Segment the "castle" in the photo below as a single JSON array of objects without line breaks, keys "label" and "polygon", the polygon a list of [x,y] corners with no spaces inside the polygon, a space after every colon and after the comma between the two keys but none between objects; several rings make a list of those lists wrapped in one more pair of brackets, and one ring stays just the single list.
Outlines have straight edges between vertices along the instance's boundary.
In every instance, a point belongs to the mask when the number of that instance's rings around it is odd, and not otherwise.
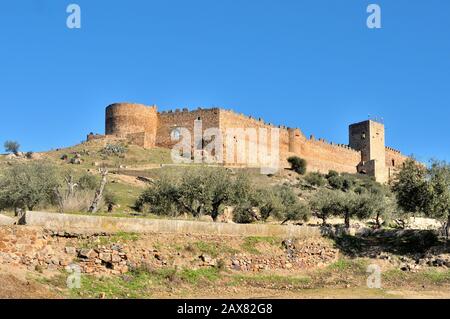
[{"label": "castle", "polygon": [[[171,148],[178,142],[174,135],[179,134],[179,128],[187,128],[190,132],[194,132],[194,122],[201,120],[203,132],[210,128],[217,128],[224,133],[228,129],[246,129],[251,128],[268,130],[277,128],[279,133],[279,152],[281,167],[288,167],[287,158],[291,156],[298,156],[307,160],[308,170],[326,173],[330,170],[348,173],[361,173],[376,177],[377,181],[384,183],[390,180],[395,172],[404,162],[407,158],[398,151],[385,145],[385,135],[384,124],[375,121],[369,120],[354,124],[349,126],[349,145],[330,143],[322,139],[316,139],[312,136],[308,138],[297,128],[288,128],[284,126],[275,126],[265,122],[261,119],[257,119],[220,108],[200,109],[190,111],[186,109],[162,112],[158,112],[156,106],[146,106],[141,104],[117,103],[106,107],[106,124],[105,135],[99,135],[89,134],[88,140],[113,136],[126,139],[131,143],[146,148],[160,147]],[[270,150],[270,139],[258,139],[257,143],[267,143]],[[223,164],[246,165],[236,160],[237,153],[232,162]],[[246,146],[246,151],[250,150],[250,146]]]}]

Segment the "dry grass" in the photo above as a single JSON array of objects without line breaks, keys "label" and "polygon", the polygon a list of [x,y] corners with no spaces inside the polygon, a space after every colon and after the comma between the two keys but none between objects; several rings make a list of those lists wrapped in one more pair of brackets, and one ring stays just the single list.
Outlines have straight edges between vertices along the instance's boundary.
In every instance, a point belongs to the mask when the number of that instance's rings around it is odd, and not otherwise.
[{"label": "dry grass", "polygon": [[73,194],[74,195],[67,198],[63,198],[62,207],[64,212],[78,212],[87,211],[94,197],[94,191],[89,191],[81,190],[83,191],[78,191]]}]

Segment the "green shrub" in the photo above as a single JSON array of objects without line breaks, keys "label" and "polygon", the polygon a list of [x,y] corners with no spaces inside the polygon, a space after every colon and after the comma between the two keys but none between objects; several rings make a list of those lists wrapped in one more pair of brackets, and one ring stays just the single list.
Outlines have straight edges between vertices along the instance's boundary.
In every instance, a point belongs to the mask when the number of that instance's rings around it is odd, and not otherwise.
[{"label": "green shrub", "polygon": [[275,216],[279,218],[284,224],[288,221],[295,220],[308,220],[310,211],[306,205],[301,202],[298,197],[289,186],[277,186],[273,189],[275,196],[279,198],[276,203],[281,203]]},{"label": "green shrub", "polygon": [[101,154],[105,156],[120,156],[126,153],[127,153],[127,148],[124,146],[120,144],[108,144],[101,150],[100,151]]},{"label": "green shrub", "polygon": [[326,184],[326,180],[323,175],[318,172],[309,172],[305,177],[305,181],[309,184],[313,186],[321,187],[325,185]]},{"label": "green shrub", "polygon": [[281,196],[279,196],[278,188],[271,187],[273,188],[266,188],[257,190],[258,206],[260,210],[261,219],[265,220],[271,216],[278,219],[282,219],[283,215],[284,205],[283,205]]},{"label": "green shrub", "polygon": [[322,225],[326,225],[327,219],[333,215],[333,211],[331,205],[330,200],[334,193],[333,191],[326,189],[321,189],[309,200],[309,204],[313,212],[316,217],[322,219]]},{"label": "green shrub", "polygon": [[54,190],[59,184],[59,176],[55,167],[49,164],[42,162],[32,162],[26,163],[15,164],[4,171],[0,179],[0,209],[12,209],[19,208],[32,210],[38,206],[48,205],[54,202]]},{"label": "green shrub", "polygon": [[182,213],[188,213],[195,217],[206,215],[210,215],[215,222],[222,211],[225,205],[229,204],[232,200],[234,189],[230,174],[225,169],[209,168],[201,167],[203,168],[189,170],[180,178],[171,178],[164,176],[154,182],[152,186],[142,193],[136,203],[136,207],[140,210],[146,210],[145,207],[149,207],[151,212],[160,215],[165,215],[176,216]]},{"label": "green shrub", "polygon": [[118,202],[118,199],[116,195],[112,192],[108,190],[108,191],[105,192],[103,196],[103,200],[105,204],[107,207],[108,212],[112,212],[114,207],[115,206],[116,206]]},{"label": "green shrub", "polygon": [[296,156],[292,156],[287,159],[288,163],[291,165],[291,169],[298,173],[298,174],[303,175],[306,173],[307,164],[306,160]]},{"label": "green shrub", "polygon": [[246,224],[251,223],[256,220],[255,219],[255,214],[253,211],[253,207],[247,204],[243,204],[236,206],[233,211],[233,221],[236,223]]},{"label": "green shrub", "polygon": [[166,215],[174,217],[179,215],[181,213],[181,209],[179,201],[180,195],[179,187],[173,179],[163,177],[155,182],[140,195],[135,205],[138,210],[144,212],[150,212],[159,215]]},{"label": "green shrub", "polygon": [[285,219],[282,223],[289,221],[289,220],[296,221],[303,221],[305,222],[309,220],[310,216],[310,210],[309,206],[305,203],[301,202],[296,203],[296,204],[286,207],[285,215]]},{"label": "green shrub", "polygon": [[340,190],[344,189],[344,178],[338,175],[339,176],[332,176],[328,178],[328,182],[331,187],[335,189]]},{"label": "green shrub", "polygon": [[6,152],[9,152],[17,155],[19,151],[20,147],[20,144],[18,142],[14,141],[5,141],[4,146]]},{"label": "green shrub", "polygon": [[332,170],[331,169],[325,177],[327,177],[325,178],[329,180],[330,178],[339,176],[339,173],[336,171]]},{"label": "green shrub", "polygon": [[85,173],[79,178],[77,183],[80,189],[85,190],[93,190],[97,188],[99,183],[97,177],[91,174]]},{"label": "green shrub", "polygon": [[233,193],[233,184],[230,173],[224,169],[210,168],[201,168],[190,171],[182,177],[179,187],[179,202],[185,211],[196,217],[203,215],[211,216],[215,222],[221,212],[222,214],[224,206],[232,201]]}]

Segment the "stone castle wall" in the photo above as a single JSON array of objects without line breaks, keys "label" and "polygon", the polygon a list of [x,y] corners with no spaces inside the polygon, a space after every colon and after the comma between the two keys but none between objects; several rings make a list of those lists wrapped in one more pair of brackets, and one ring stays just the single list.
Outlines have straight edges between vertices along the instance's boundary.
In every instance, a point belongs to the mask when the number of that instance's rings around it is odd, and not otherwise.
[{"label": "stone castle wall", "polygon": [[[313,138],[307,139],[299,129],[294,129],[281,126],[277,126],[265,122],[261,119],[256,119],[242,114],[238,114],[228,110],[221,110],[220,115],[220,123],[223,133],[229,128],[250,128],[267,129],[269,133],[273,129],[279,129],[279,148],[281,164],[284,167],[288,167],[287,158],[294,155],[299,156],[307,160],[308,166],[310,171],[318,171],[326,173],[330,170],[335,170],[340,172],[357,173],[356,167],[361,160],[361,156],[360,152],[343,145],[331,144],[321,139],[317,140]],[[268,133],[268,152],[272,151],[270,142],[271,137]],[[246,150],[247,154],[251,146],[247,144]],[[259,137],[256,143],[260,143]],[[249,141],[247,136],[246,142]],[[237,154],[235,154],[235,161]]]},{"label": "stone castle wall", "polygon": [[387,169],[387,175],[388,179],[392,179],[397,171],[401,169],[404,163],[408,158],[408,157],[404,155],[399,151],[389,147],[385,148],[386,160],[385,165]]},{"label": "stone castle wall", "polygon": [[[374,176],[382,182],[388,181],[407,158],[398,151],[384,146],[384,125],[373,121],[366,121],[351,125],[349,129],[350,146],[330,143],[322,139],[315,139],[312,135],[308,140],[299,129],[282,126],[276,126],[258,119],[228,110],[218,108],[190,110],[186,109],[172,111],[158,112],[155,106],[149,107],[139,104],[118,103],[106,108],[106,135],[112,135],[126,138],[132,143],[146,148],[159,147],[171,148],[183,138],[187,138],[180,131],[185,128],[190,134],[190,143],[192,150],[201,149],[211,143],[214,139],[201,139],[194,142],[194,122],[201,120],[202,130],[202,136],[212,128],[218,129],[222,134],[223,160],[225,164],[230,165],[263,166],[263,159],[257,155],[261,146],[265,146],[267,154],[279,151],[281,167],[288,167],[287,158],[294,155],[304,158],[308,164],[308,170],[326,173],[330,170],[349,173],[363,172]],[[272,145],[272,132],[277,129],[279,133],[279,145],[276,150]],[[247,134],[241,136],[242,130],[253,129],[254,136]],[[260,132],[267,132],[266,138],[262,139]],[[238,151],[238,145],[244,146],[243,151]],[[231,151],[227,154],[227,149],[231,145]],[[182,135],[177,138],[174,134]]]},{"label": "stone castle wall", "polygon": [[361,152],[355,150],[343,145],[332,144],[322,139],[316,140],[315,138],[311,138],[300,141],[300,151],[299,156],[307,160],[308,166],[311,170],[318,171],[322,173],[326,173],[330,170],[334,170],[339,172],[352,173],[357,173],[357,167],[361,160]]},{"label": "stone castle wall", "polygon": [[[227,164],[246,164],[245,160],[250,158],[255,152],[260,156],[266,153],[269,157],[273,151],[280,152],[280,156],[281,160],[285,159],[289,150],[289,135],[286,127],[276,126],[269,123],[265,123],[262,119],[256,119],[242,114],[238,114],[230,110],[220,110],[220,129],[222,133],[223,139],[224,159]],[[272,146],[272,134],[276,133],[276,129],[279,133],[279,146],[276,150]],[[239,140],[239,129],[244,129],[248,133],[253,133],[250,129],[254,129],[254,137],[250,134],[246,134],[243,140]],[[238,151],[239,143],[244,142],[244,155]],[[228,145],[232,145],[233,154],[227,154]],[[261,159],[256,156],[258,163],[254,166],[257,166]],[[263,144],[266,150],[260,149]]]},{"label": "stone castle wall", "polygon": [[187,128],[191,134],[191,145],[194,145],[194,121],[198,120],[202,120],[202,129],[203,133],[207,129],[213,127],[219,128],[219,109],[200,109],[189,111],[186,109],[180,110],[178,109],[174,111],[162,112],[158,113],[158,123],[156,135],[156,144],[157,146],[170,148],[178,142],[177,140],[172,140],[171,135],[173,130],[177,128]]},{"label": "stone castle wall", "polygon": [[158,123],[156,107],[148,107],[141,104],[118,103],[110,105],[106,109],[106,122],[105,129],[106,135],[112,135],[128,139],[135,144],[148,148],[155,147],[156,131]]}]

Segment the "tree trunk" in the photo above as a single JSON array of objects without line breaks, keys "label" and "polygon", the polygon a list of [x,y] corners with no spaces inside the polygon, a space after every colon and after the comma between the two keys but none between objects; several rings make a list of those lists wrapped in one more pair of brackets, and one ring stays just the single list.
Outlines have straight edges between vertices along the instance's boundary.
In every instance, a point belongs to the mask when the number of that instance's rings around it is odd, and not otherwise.
[{"label": "tree trunk", "polygon": [[346,212],[344,217],[345,223],[345,228],[348,229],[350,228],[350,215],[347,213]]},{"label": "tree trunk", "polygon": [[380,216],[378,213],[376,216],[376,225],[377,229],[381,228],[380,217]]},{"label": "tree trunk", "polygon": [[102,177],[100,188],[96,191],[93,202],[92,203],[88,211],[91,213],[93,213],[97,212],[101,202],[103,196],[103,192],[107,182],[107,176],[108,172],[106,169],[102,169],[101,171]]},{"label": "tree trunk", "polygon": [[215,203],[213,203],[212,207],[212,211],[211,216],[214,222],[217,222],[219,214],[219,207],[220,209],[221,202]]},{"label": "tree trunk", "polygon": [[19,215],[20,213],[21,215],[22,209],[18,207],[15,207],[14,211],[15,213],[15,217],[18,217]]},{"label": "tree trunk", "polygon": [[58,202],[59,211],[60,213],[64,213],[64,200],[59,188],[60,187],[55,187],[54,190],[55,195]]},{"label": "tree trunk", "polygon": [[66,198],[74,197],[75,189],[78,185],[78,184],[73,182],[73,176],[71,175],[69,175],[65,177],[65,180],[68,188],[67,190],[67,194]]},{"label": "tree trunk", "polygon": [[446,234],[445,234],[446,236],[447,241],[449,239],[450,231],[450,216],[449,214],[446,226],[446,231],[445,229]]}]

